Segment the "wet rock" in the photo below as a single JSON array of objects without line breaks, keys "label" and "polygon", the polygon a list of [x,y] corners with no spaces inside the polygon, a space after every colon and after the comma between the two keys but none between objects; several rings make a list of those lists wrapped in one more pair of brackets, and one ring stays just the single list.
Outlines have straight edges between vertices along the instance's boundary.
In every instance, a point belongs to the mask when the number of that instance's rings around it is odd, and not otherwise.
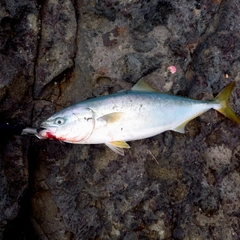
[{"label": "wet rock", "polygon": [[[0,6],[0,59],[1,63],[0,74],[0,122],[9,122],[17,124],[31,125],[31,112],[33,103],[31,101],[31,89],[34,82],[34,66],[37,50],[37,40],[38,30],[37,26],[38,12],[36,1],[25,1],[21,2],[13,1],[1,1]],[[1,231],[7,230],[0,235],[5,239],[10,239],[15,234],[20,236],[23,230],[18,228],[11,230],[15,225],[14,221],[18,218],[24,197],[28,188],[28,178],[29,178],[27,154],[30,143],[30,139],[10,136],[3,136],[1,133],[0,142],[0,164],[1,168],[0,172],[0,207],[1,211],[0,221]]]},{"label": "wet rock", "polygon": [[[45,192],[39,192],[39,193],[35,195],[35,197],[31,199],[31,204],[34,215],[32,220],[33,226],[38,234],[38,238],[41,239],[46,239],[51,238],[67,240],[72,238],[72,233],[66,230],[61,215],[60,215],[52,194],[48,191],[43,191]],[[49,206],[51,206],[51,209],[49,209]]]},{"label": "wet rock", "polygon": [[[239,239],[239,227],[239,126],[214,111],[208,111],[187,125],[185,135],[170,131],[152,138],[131,142],[131,149],[127,150],[124,158],[117,155],[103,145],[79,145],[63,144],[56,141],[10,137],[0,142],[0,183],[1,199],[0,225],[3,239],[89,239]],[[0,19],[0,57],[2,64],[0,71],[0,116],[4,119],[10,118],[13,122],[39,126],[41,122],[60,109],[87,98],[108,94],[124,89],[128,89],[142,77],[159,90],[198,99],[212,99],[229,81],[237,81],[236,87],[230,99],[230,105],[237,111],[240,105],[239,68],[239,10],[236,1],[124,1],[61,1],[49,0],[42,2],[40,6],[31,1],[20,2],[10,1],[1,2]],[[176,66],[177,72],[173,75],[167,70],[170,65]],[[29,228],[25,228],[19,223],[27,221]]]},{"label": "wet rock", "polygon": [[219,192],[217,192],[217,189],[213,188],[208,188],[204,189],[205,188],[201,189],[201,196],[199,197],[195,200],[197,205],[199,206],[202,212],[208,216],[210,216],[217,213],[219,209],[219,204],[221,200]]},{"label": "wet rock", "polygon": [[72,67],[74,63],[73,59],[75,54],[76,23],[76,14],[74,10],[74,7],[71,1],[60,1],[50,0],[43,3],[42,10],[43,14],[41,17],[41,24],[40,26],[41,30],[38,51],[38,57],[36,65],[36,81],[34,87],[34,97],[39,98],[42,91],[45,86],[52,81],[67,69]]},{"label": "wet rock", "polygon": [[173,232],[173,237],[174,239],[179,240],[184,239],[185,235],[183,229],[180,227],[176,227]]},{"label": "wet rock", "polygon": [[11,221],[18,216],[20,209],[21,200],[28,186],[28,165],[27,154],[29,141],[28,140],[24,143],[19,137],[15,138],[11,137],[13,138],[2,140],[1,138],[0,145],[1,150],[0,161],[1,170],[0,173],[0,193],[1,197],[0,202],[1,206],[0,215],[0,225],[5,227],[9,222],[11,225]]},{"label": "wet rock", "polygon": [[137,52],[147,52],[151,51],[155,46],[156,48],[156,40],[152,38],[144,37],[145,38],[137,39],[136,40],[133,45],[133,49]]},{"label": "wet rock", "polygon": [[115,6],[118,5],[117,1],[96,1],[95,9],[95,13],[98,15],[101,15],[105,17],[110,21],[114,21],[116,18],[116,11]]},{"label": "wet rock", "polygon": [[142,77],[143,77],[152,72],[161,66],[161,57],[159,56],[149,57],[142,55],[144,54],[136,53],[129,53],[121,59],[119,61],[118,65],[120,65],[121,70],[123,79],[129,82],[135,83]]},{"label": "wet rock", "polygon": [[183,57],[187,57],[188,53],[188,52],[185,48],[185,43],[182,43],[180,39],[173,39],[169,44],[170,49],[176,54],[174,55],[177,55]]},{"label": "wet rock", "polygon": [[138,31],[142,33],[147,33],[153,30],[154,27],[157,26],[161,24],[167,24],[168,19],[169,15],[173,13],[173,8],[172,4],[168,1],[153,1],[151,2],[143,2],[139,4],[136,5],[132,10],[131,16],[132,20],[132,25],[133,29]]},{"label": "wet rock", "polygon": [[37,23],[38,13],[36,3],[31,1],[26,1],[22,3],[17,3],[14,1],[3,1],[0,14],[0,58],[1,62],[0,79],[0,89],[1,111],[1,115],[5,114],[9,119],[11,116],[9,109],[13,113],[18,110],[23,111],[23,106],[27,104],[30,89],[34,81],[34,64],[37,48],[37,36],[38,32]]}]

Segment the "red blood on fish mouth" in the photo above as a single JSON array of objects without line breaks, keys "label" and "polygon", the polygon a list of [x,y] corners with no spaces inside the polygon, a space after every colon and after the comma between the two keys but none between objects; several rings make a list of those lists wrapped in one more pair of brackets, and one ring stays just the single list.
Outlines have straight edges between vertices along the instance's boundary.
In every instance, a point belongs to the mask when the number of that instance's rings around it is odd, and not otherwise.
[{"label": "red blood on fish mouth", "polygon": [[66,138],[62,138],[60,137],[58,138],[50,132],[46,132],[46,138],[54,140],[64,141],[65,139]]},{"label": "red blood on fish mouth", "polygon": [[50,139],[59,140],[55,137],[57,136],[55,136],[50,132],[46,132],[46,137]]}]

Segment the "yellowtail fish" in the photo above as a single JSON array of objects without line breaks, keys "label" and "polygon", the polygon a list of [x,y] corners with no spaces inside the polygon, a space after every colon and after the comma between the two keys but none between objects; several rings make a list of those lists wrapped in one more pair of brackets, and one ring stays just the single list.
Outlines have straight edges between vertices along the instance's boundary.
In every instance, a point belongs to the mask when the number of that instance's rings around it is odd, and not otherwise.
[{"label": "yellowtail fish", "polygon": [[66,108],[56,113],[41,124],[38,137],[42,139],[47,138],[77,144],[105,144],[117,154],[124,155],[123,148],[131,148],[126,142],[151,137],[168,130],[184,133],[185,125],[190,121],[208,110],[213,108],[235,122],[240,123],[240,119],[231,109],[228,105],[227,101],[234,86],[234,81],[225,87],[213,100],[207,101],[195,100],[178,96],[160,93],[151,87],[141,79],[131,90],[122,91],[106,96],[102,96],[86,100]]}]

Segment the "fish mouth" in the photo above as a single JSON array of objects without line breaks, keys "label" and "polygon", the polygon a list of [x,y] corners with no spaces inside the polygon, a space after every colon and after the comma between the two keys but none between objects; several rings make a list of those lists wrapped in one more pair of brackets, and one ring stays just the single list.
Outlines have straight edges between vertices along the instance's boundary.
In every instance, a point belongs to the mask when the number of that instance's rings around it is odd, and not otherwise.
[{"label": "fish mouth", "polygon": [[53,126],[49,126],[46,122],[44,122],[39,126],[41,127],[37,128],[37,132],[36,136],[40,139],[57,139],[55,135],[56,131],[57,131],[57,127]]},{"label": "fish mouth", "polygon": [[48,125],[47,125],[46,121],[45,121],[41,123],[39,128],[37,128],[37,132],[38,138],[42,139],[46,139],[46,133],[48,129]]},{"label": "fish mouth", "polygon": [[38,134],[39,133],[43,131],[48,131],[46,130],[53,132],[51,133],[55,133],[57,131],[57,127],[55,126],[53,126],[46,121],[45,121],[43,122],[42,122],[40,126],[37,130]]},{"label": "fish mouth", "polygon": [[37,132],[38,134],[42,131],[46,130],[46,128],[39,126],[41,127],[37,129]]},{"label": "fish mouth", "polygon": [[37,132],[36,136],[40,139],[46,139],[45,132],[46,134],[47,129],[40,126],[37,130]]}]

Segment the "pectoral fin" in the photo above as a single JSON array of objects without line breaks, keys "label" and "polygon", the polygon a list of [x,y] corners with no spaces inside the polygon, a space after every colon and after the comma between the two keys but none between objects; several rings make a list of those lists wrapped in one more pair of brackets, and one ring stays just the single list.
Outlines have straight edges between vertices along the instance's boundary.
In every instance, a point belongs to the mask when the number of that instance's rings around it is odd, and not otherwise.
[{"label": "pectoral fin", "polygon": [[116,122],[122,118],[124,114],[123,112],[112,112],[114,113],[107,114],[97,119],[99,120],[103,120],[107,123],[112,123]]},{"label": "pectoral fin", "polygon": [[130,147],[126,142],[122,141],[117,141],[113,142],[105,143],[108,147],[116,153],[120,155],[124,156],[124,150],[122,149],[126,148],[130,148]]}]

